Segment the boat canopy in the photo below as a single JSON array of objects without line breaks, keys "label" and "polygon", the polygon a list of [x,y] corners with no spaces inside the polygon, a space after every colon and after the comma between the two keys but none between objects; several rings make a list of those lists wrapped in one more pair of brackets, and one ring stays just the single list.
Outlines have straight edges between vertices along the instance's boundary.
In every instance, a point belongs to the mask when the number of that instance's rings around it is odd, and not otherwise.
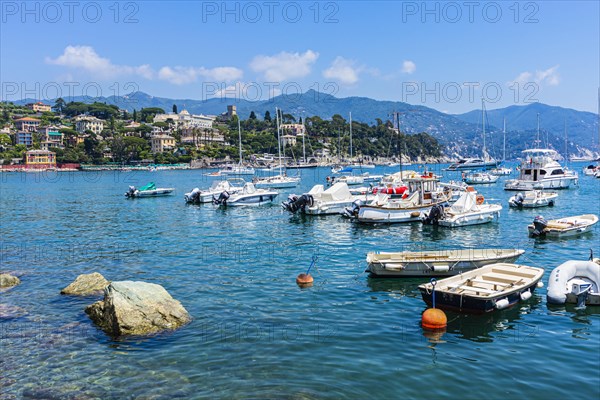
[{"label": "boat canopy", "polygon": [[152,190],[156,190],[156,186],[154,182],[151,182],[146,185],[140,188],[139,190],[142,191]]},{"label": "boat canopy", "polygon": [[468,191],[463,193],[459,199],[451,206],[449,210],[451,213],[458,214],[464,213],[470,211],[476,204],[476,197],[474,193]]}]

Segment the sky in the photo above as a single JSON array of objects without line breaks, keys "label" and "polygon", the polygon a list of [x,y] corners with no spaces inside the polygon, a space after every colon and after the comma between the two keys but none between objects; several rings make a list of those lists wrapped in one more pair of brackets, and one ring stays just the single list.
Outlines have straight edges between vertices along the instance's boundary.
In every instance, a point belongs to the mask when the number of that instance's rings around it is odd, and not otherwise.
[{"label": "sky", "polygon": [[461,113],[480,108],[484,97],[487,109],[538,102],[597,113],[600,82],[600,9],[598,1],[470,1],[445,2],[401,1],[255,1],[244,2],[200,1],[106,1],[41,2],[1,1],[0,6],[0,62],[1,100],[12,101],[27,98],[49,99],[83,95],[91,97],[122,95],[139,90],[154,96],[178,99],[205,99],[213,97],[235,97],[251,100],[265,99],[281,93],[299,95],[311,89],[341,97],[360,96],[427,106],[448,113]]}]

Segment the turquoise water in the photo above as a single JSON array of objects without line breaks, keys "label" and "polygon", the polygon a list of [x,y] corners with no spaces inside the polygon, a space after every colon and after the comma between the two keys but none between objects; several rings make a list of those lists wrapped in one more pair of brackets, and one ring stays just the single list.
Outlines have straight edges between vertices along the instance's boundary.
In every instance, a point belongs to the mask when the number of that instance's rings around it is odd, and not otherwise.
[{"label": "turquoise water", "polygon": [[[517,247],[527,250],[520,263],[546,268],[545,283],[552,268],[569,259],[587,259],[590,247],[600,256],[600,229],[570,240],[537,240],[528,238],[526,227],[538,213],[548,218],[585,213],[600,213],[600,180],[582,176],[579,188],[561,191],[555,207],[535,210],[511,210],[506,201],[514,193],[502,191],[502,180],[495,185],[477,187],[490,201],[498,200],[504,206],[499,223],[451,230],[416,224],[385,226],[359,226],[337,216],[319,217],[291,216],[279,207],[216,209],[211,205],[190,206],[183,203],[183,194],[195,187],[208,187],[212,179],[197,171],[0,174],[1,269],[21,276],[22,285],[0,294],[0,398],[188,398],[435,398],[492,399],[524,397],[549,399],[573,397],[592,398],[600,397],[600,308],[547,307],[544,288],[537,290],[532,299],[513,308],[480,317],[448,313],[448,328],[441,338],[426,337],[418,324],[425,307],[417,288],[420,280],[374,279],[364,273],[366,252],[475,247]],[[194,321],[179,331],[148,337],[113,340],[94,327],[82,310],[97,298],[71,298],[58,293],[78,275],[97,271],[110,280],[142,280],[163,285],[193,315]],[[152,180],[160,187],[175,187],[176,195],[166,198],[127,200],[122,196],[130,184],[141,186]],[[314,254],[319,256],[313,288],[301,289],[295,285],[295,275],[306,271]],[[301,192],[326,179],[328,169],[304,170],[302,186],[293,192]],[[447,174],[447,179],[459,179],[459,173]],[[440,174],[441,166],[430,166]],[[371,172],[393,172],[382,168]],[[282,193],[278,204],[288,196]]]}]

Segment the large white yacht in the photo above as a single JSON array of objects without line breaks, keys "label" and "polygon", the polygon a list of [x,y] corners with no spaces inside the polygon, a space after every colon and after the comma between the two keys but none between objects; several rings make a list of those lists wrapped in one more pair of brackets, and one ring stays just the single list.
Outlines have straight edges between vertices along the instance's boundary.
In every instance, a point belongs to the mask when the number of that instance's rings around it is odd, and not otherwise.
[{"label": "large white yacht", "polygon": [[578,175],[576,172],[567,170],[560,165],[557,161],[559,157],[558,153],[554,150],[548,149],[529,149],[522,152],[522,159],[519,172],[519,178],[506,181],[504,189],[522,191],[545,189],[566,189],[572,184],[578,184]]},{"label": "large white yacht", "polygon": [[487,161],[479,158],[467,158],[465,159],[461,159],[457,162],[452,164],[447,168],[451,171],[456,170],[462,170],[483,169],[487,169],[495,167],[498,161],[492,160]]}]

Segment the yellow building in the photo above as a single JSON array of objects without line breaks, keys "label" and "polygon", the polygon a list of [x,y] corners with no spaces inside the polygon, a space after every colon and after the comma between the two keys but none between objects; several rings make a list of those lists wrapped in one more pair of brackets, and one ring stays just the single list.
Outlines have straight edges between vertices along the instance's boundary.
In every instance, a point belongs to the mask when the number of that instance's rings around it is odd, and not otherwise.
[{"label": "yellow building", "polygon": [[158,135],[151,137],[151,148],[153,153],[159,153],[164,151],[173,149],[175,146],[175,138],[168,135]]},{"label": "yellow building", "polygon": [[25,159],[26,168],[56,168],[56,154],[53,152],[45,150],[31,150],[26,152]]},{"label": "yellow building", "polygon": [[26,104],[26,108],[27,107],[35,112],[51,112],[51,106],[40,102],[36,102],[38,103],[32,103]]}]

